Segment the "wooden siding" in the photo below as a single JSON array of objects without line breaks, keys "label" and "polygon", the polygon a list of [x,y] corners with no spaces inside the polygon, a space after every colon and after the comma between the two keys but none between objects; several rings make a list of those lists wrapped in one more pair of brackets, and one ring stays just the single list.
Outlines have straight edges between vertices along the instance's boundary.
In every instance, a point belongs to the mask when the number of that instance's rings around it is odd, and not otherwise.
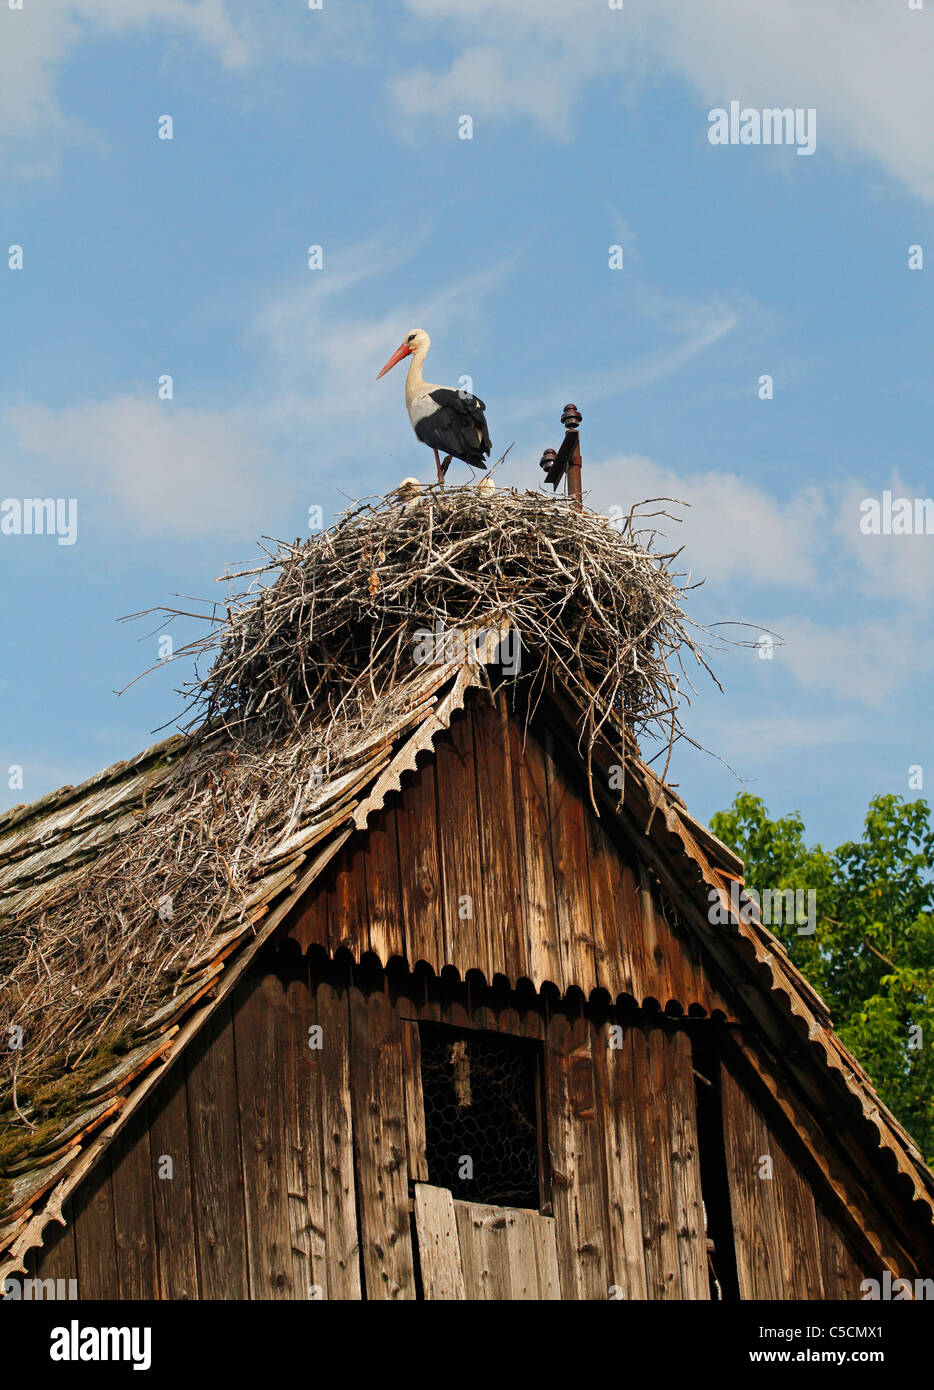
[{"label": "wooden siding", "polygon": [[[77,1194],[73,1222],[41,1253],[35,1271],[42,1277],[77,1278],[79,1298],[372,1299],[461,1296],[450,1267],[456,1234],[464,1296],[587,1299],[707,1297],[690,1044],[682,1023],[658,1017],[615,1022],[613,1014],[555,1008],[539,995],[446,984],[422,975],[352,970],[286,944],[267,952],[183,1060],[162,1079],[149,1104]],[[542,1213],[456,1201],[450,1211],[429,1182],[419,1070],[418,1020],[537,1040],[541,1048],[543,1110]],[[413,1248],[412,1207],[423,1250]]]},{"label": "wooden siding", "polygon": [[350,989],[352,1122],[356,1155],[361,1244],[367,1297],[371,1299],[407,1300],[416,1297],[409,1213],[401,1019],[382,988],[365,995],[355,984]]},{"label": "wooden siding", "polygon": [[424,961],[437,972],[453,964],[461,976],[478,969],[490,985],[500,975],[514,985],[526,979],[537,989],[550,982],[564,995],[571,987],[606,990],[612,1001],[627,995],[637,1003],[737,1016],[694,936],[664,916],[656,887],[628,844],[592,811],[584,780],[546,736],[524,731],[501,704],[479,695],[453,720],[449,731],[436,739],[436,757],[403,778],[403,787],[372,820],[366,833],[350,840],[323,881],[294,913],[288,929],[304,947],[317,943],[332,954],[343,946],[358,960],[373,951],[384,965],[396,954],[413,966]]},{"label": "wooden siding", "polygon": [[817,1197],[802,1168],[803,1158],[789,1134],[781,1134],[727,1065],[721,1066],[721,1103],[739,1286],[742,1299],[859,1299],[862,1279],[879,1273],[874,1260],[864,1266],[836,1221],[829,1216],[818,1187]]},{"label": "wooden siding", "polygon": [[420,1183],[415,1185],[415,1210],[424,1295],[427,1300],[509,1300],[514,1301],[559,1300],[560,1295],[555,1220],[528,1210],[456,1201],[448,1190]]},{"label": "wooden siding", "polygon": [[456,1201],[454,1205],[466,1298],[473,1300],[556,1300],[560,1298],[555,1220],[532,1211]]},{"label": "wooden siding", "polygon": [[[309,982],[308,962],[291,949],[265,956],[265,968],[251,973],[177,1066],[158,1084],[146,1112],[137,1116],[76,1195],[73,1222],[38,1255],[38,1270],[77,1279],[79,1298],[240,1299],[359,1298],[361,1293],[351,1112],[349,995],[325,981]],[[310,1028],[321,1027],[321,1048],[310,1048]]]},{"label": "wooden siding", "polygon": [[[453,1298],[704,1299],[710,1297],[691,1034],[698,1030],[719,1050],[735,1013],[695,938],[674,921],[636,850],[593,813],[582,779],[549,737],[525,734],[503,705],[478,698],[437,742],[436,756],[408,775],[367,830],[353,836],[324,880],[309,893],[76,1193],[66,1230],[55,1232],[33,1266],[41,1278],[77,1278],[80,1298],[375,1299]],[[431,1182],[421,1085],[419,1022],[504,1034],[538,1044],[540,1211],[458,1201]],[[855,1297],[861,1274],[847,1222],[782,1130],[778,1104],[724,1067],[721,1104],[739,1287],[743,1297]],[[768,1153],[774,1178],[760,1181],[755,1165]]]},{"label": "wooden siding", "polygon": [[[441,1298],[706,1299],[709,1294],[690,1030],[716,1025],[619,1011],[567,1010],[542,995],[439,981],[426,974],[370,972],[298,953],[290,943],[268,952],[180,1065],[167,1072],[148,1105],[77,1193],[70,1224],[53,1238],[30,1271],[42,1278],[77,1278],[80,1298],[377,1299]],[[537,1213],[440,1198],[428,1172],[419,1069],[419,1020],[537,1040],[541,1047],[543,1094],[543,1209]],[[856,1298],[864,1272],[828,1194],[812,1181],[774,1116],[724,1066],[721,1085],[724,1140],[740,1290],[742,1298]],[[758,1177],[762,1157],[771,1159],[772,1179]]]},{"label": "wooden siding", "polygon": [[[542,996],[501,993],[467,987],[449,990],[434,980],[423,992],[398,995],[397,1006],[404,1021],[420,1020],[538,1040],[543,1046],[548,1211],[554,1216],[561,1298],[575,1300],[670,1298],[706,1299],[709,1295],[697,1137],[695,1092],[690,1040],[683,1025],[671,1020],[552,1008]],[[442,1219],[433,1205],[432,1217]]]}]

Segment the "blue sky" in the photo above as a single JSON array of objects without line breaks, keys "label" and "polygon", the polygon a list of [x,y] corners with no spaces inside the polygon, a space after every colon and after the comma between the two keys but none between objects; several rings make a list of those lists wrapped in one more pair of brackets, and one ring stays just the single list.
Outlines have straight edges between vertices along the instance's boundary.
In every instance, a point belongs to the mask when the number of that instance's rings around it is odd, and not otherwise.
[{"label": "blue sky", "polygon": [[[0,7],[1,498],[78,498],[78,542],[60,547],[53,536],[0,535],[5,638],[0,678],[0,807],[31,799],[143,748],[179,709],[177,664],[115,695],[157,656],[151,625],[115,621],[183,593],[213,598],[226,565],[255,558],[259,536],[303,536],[313,504],[330,520],[349,500],[434,470],[404,416],[401,369],[376,383],[375,374],[411,326],[433,335],[427,376],[453,385],[466,373],[487,405],[496,456],[514,442],[502,482],[537,487],[540,450],[559,443],[564,402],[581,408],[585,488],[601,510],[664,494],[692,504],[669,529],[694,577],[707,580],[689,604],[698,621],[745,620],[784,637],[770,662],[744,647],[713,653],[724,694],[703,680],[685,726],[740,775],[682,745],[669,775],[704,820],[746,785],[778,813],[800,808],[811,837],[834,843],[857,834],[871,794],[909,794],[909,766],[934,779],[930,726],[934,536],[863,536],[858,525],[861,498],[931,495],[934,45],[934,0],[916,10],[905,0],[626,2],[621,12],[595,0],[416,0],[265,7],[228,0],[24,0],[21,11]],[[737,99],[747,108],[800,107],[816,111],[817,148],[711,145],[707,112]],[[908,268],[913,244],[932,258],[923,270]],[[160,375],[173,376],[174,399],[157,399]],[[774,377],[774,400],[759,400],[760,375]],[[307,268],[309,245],[323,247],[323,270]],[[19,245],[24,268],[7,270],[7,248]],[[161,115],[173,119],[173,140],[156,138]],[[608,267],[612,245],[623,246],[623,270]],[[23,767],[23,790],[8,787],[11,766]],[[473,139],[458,138],[462,115],[473,118]]]}]

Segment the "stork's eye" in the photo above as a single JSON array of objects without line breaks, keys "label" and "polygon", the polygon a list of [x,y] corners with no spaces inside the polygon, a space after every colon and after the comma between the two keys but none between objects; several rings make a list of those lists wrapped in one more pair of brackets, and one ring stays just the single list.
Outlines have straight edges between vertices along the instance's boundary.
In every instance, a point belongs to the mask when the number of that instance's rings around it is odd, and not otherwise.
[{"label": "stork's eye", "polygon": [[407,342],[412,343],[410,342],[414,342],[415,338],[415,334],[413,333],[409,335],[408,334]]}]

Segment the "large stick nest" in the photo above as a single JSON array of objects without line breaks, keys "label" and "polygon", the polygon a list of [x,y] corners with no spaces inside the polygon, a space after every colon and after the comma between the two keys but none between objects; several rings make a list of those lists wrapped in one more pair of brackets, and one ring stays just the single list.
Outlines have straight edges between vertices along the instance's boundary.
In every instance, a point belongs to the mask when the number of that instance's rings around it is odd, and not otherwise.
[{"label": "large stick nest", "polygon": [[684,666],[684,654],[710,673],[699,640],[705,633],[686,618],[681,604],[688,585],[679,585],[670,565],[679,553],[656,552],[657,531],[647,523],[664,512],[644,512],[645,502],[614,525],[598,512],[577,510],[566,498],[511,491],[484,492],[470,485],[452,490],[398,490],[384,499],[355,506],[331,529],[304,544],[279,544],[264,567],[227,576],[232,580],[278,572],[277,581],[265,588],[256,583],[228,605],[226,618],[183,652],[215,657],[209,674],[186,688],[199,720],[220,720],[236,732],[257,724],[273,739],[303,728],[311,711],[342,716],[382,695],[412,669],[420,630],[481,628],[495,619],[515,628],[546,669],[560,676],[590,714],[591,731],[612,713],[637,735],[648,728],[670,741],[680,729],[677,708],[693,687]]}]

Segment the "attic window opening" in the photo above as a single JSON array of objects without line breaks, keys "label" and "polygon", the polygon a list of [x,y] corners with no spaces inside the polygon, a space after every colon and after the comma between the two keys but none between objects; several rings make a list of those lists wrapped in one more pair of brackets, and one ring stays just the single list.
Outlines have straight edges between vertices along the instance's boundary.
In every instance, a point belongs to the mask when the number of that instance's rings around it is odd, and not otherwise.
[{"label": "attic window opening", "polygon": [[541,1045],[534,1041],[428,1023],[419,1024],[422,1086],[429,1182],[449,1189],[456,1199],[491,1205],[539,1209],[542,1200]]}]

